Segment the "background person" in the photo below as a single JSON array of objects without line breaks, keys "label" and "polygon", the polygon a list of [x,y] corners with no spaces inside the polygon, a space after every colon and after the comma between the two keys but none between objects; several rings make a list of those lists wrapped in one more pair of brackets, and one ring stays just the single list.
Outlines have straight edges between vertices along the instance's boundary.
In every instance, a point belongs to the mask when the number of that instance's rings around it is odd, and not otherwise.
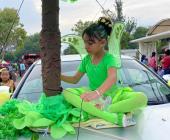
[{"label": "background person", "polygon": [[161,64],[164,71],[164,75],[169,74],[170,74],[170,50],[168,49],[166,50],[165,50],[163,59],[161,60]]},{"label": "background person", "polygon": [[156,56],[156,53],[154,52],[152,52],[152,54],[150,58],[149,57],[148,65],[152,70],[156,72],[157,70]]},{"label": "background person", "polygon": [[10,91],[9,92],[13,93],[15,89],[15,86],[14,81],[13,81],[9,71],[5,68],[3,68],[0,72],[0,86],[7,86],[11,89],[9,89]]}]

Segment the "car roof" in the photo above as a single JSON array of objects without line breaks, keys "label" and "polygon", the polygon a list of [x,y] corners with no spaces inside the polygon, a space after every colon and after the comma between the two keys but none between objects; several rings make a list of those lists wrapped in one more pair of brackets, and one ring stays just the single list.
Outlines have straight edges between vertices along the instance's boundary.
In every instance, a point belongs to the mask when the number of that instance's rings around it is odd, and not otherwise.
[{"label": "car roof", "polygon": [[[61,55],[61,60],[62,62],[71,61],[78,61],[82,60],[81,56],[78,54],[74,54],[72,55]],[[121,55],[121,58],[124,59],[134,59],[134,58],[129,56],[123,55]],[[41,64],[41,60],[39,60],[35,63],[37,64]],[[83,57],[86,55],[82,55]]]}]

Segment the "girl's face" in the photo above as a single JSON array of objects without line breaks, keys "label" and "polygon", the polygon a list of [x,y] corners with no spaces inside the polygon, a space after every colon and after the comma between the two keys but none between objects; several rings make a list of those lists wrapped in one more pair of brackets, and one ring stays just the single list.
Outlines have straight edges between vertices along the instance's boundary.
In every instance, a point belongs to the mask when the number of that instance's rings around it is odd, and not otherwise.
[{"label": "girl's face", "polygon": [[7,71],[2,71],[0,76],[3,82],[4,81],[8,81],[10,77],[9,72]]},{"label": "girl's face", "polygon": [[105,39],[99,40],[95,38],[93,39],[89,38],[87,34],[84,34],[83,39],[85,44],[85,48],[88,53],[91,54],[95,54],[101,51],[103,51],[103,49],[106,44],[106,40]]}]

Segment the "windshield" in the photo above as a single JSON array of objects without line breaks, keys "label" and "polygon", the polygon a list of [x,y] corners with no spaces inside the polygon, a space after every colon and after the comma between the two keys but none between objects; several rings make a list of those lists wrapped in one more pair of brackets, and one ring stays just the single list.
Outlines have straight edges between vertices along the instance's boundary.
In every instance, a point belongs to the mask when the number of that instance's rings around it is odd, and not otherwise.
[{"label": "windshield", "polygon": [[[124,87],[129,86],[135,90],[136,91],[142,92],[146,94],[149,100],[148,104],[153,104],[166,103],[170,93],[170,89],[156,76],[149,70],[135,60],[130,59],[132,60],[123,60],[122,63],[122,68],[118,70],[118,74],[117,85],[123,86]],[[24,83],[20,91],[19,92],[18,98],[21,99],[26,99],[30,101],[35,102],[39,99],[40,95],[43,91],[42,86],[41,65],[36,65],[31,72]],[[73,62],[63,62],[62,65],[62,72],[66,75],[73,75],[78,66],[80,62],[79,61],[75,61]],[[86,76],[84,76],[78,84],[70,84],[63,82],[61,82],[63,88],[75,87],[88,86],[88,81]]]},{"label": "windshield", "polygon": [[[41,65],[39,64],[34,67],[29,75],[26,79],[18,95],[18,99],[24,99],[28,100],[32,102],[37,102],[37,101],[40,97],[41,93],[43,92],[42,81]],[[61,68],[63,74],[68,75],[73,75],[80,62],[79,61],[76,61],[72,62],[63,62]],[[74,84],[70,84],[65,82],[61,82],[63,89],[70,88],[74,88],[83,86],[87,86],[88,82],[87,81],[87,77],[85,76],[78,82],[80,83]]]},{"label": "windshield", "polygon": [[136,91],[142,92],[146,94],[148,98],[149,102],[149,104],[156,104],[168,102],[167,100],[169,96],[170,92],[170,90],[167,86],[167,85],[162,82],[156,75],[147,68],[142,65],[135,60],[124,60],[123,63],[123,67],[120,69],[118,78],[119,77],[118,81],[120,85],[124,86],[128,86],[132,88]]}]

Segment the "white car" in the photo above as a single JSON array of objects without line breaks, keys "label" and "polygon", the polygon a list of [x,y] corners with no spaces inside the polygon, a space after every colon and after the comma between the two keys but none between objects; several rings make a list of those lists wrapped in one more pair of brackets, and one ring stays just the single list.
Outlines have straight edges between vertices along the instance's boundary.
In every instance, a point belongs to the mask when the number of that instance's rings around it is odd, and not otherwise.
[{"label": "white car", "polygon": [[[141,111],[135,113],[135,118],[137,125],[125,128],[117,128],[103,129],[97,131],[100,133],[97,133],[80,128],[79,140],[113,140],[113,135],[116,136],[114,139],[125,140],[170,140],[170,134],[169,136],[170,126],[170,88],[163,79],[159,77],[156,73],[153,72],[134,58],[131,58],[126,56],[122,56],[122,68],[118,72],[118,77],[117,84],[124,86],[128,86],[132,88],[136,91],[140,91],[146,94],[148,98],[148,107]],[[41,61],[37,61],[31,66],[22,79],[14,92],[13,97],[21,100],[25,99],[33,102],[37,102],[43,90],[42,86],[41,67]],[[75,73],[75,71],[79,64],[81,59],[78,55],[71,55],[67,56],[62,56],[62,73],[65,73],[67,75]],[[74,85],[62,82],[62,86],[64,89],[70,87],[74,87],[87,86],[88,82],[86,76],[84,76],[79,83]],[[75,140],[77,136],[75,135],[67,135],[61,139],[64,140]],[[52,139],[50,135],[42,136],[44,135],[40,135],[40,140],[48,140]],[[103,135],[103,131],[106,134],[108,135]]]}]

